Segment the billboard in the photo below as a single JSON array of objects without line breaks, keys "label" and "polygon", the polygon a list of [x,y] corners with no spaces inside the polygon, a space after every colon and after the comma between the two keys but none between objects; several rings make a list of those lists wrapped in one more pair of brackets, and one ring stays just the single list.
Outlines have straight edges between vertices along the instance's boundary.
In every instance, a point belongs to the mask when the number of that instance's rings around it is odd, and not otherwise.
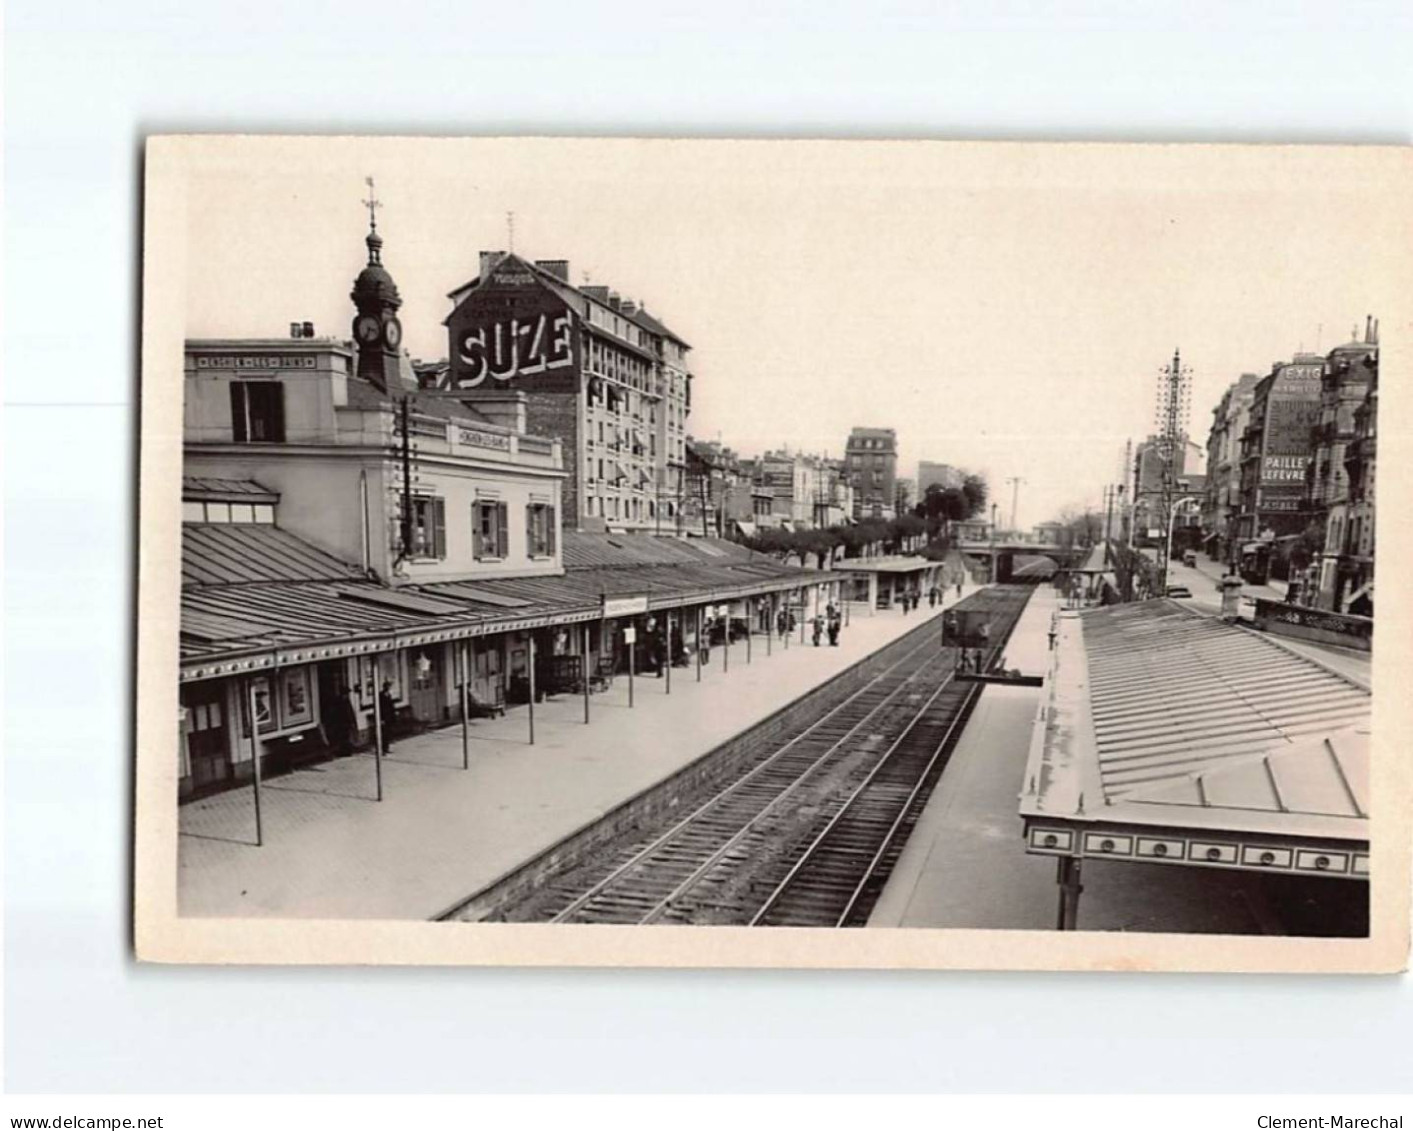
[{"label": "billboard", "polygon": [[506,259],[448,318],[450,364],[445,387],[455,391],[502,389],[573,392],[578,388],[579,348],[572,309],[526,265]]}]

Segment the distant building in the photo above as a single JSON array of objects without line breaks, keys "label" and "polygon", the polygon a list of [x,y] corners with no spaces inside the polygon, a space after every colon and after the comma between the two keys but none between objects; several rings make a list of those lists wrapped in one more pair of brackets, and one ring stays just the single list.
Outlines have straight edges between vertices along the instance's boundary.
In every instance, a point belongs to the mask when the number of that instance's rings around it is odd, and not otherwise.
[{"label": "distant building", "polygon": [[897,515],[906,514],[918,500],[919,494],[915,487],[915,480],[900,477],[896,479],[894,491],[894,510]]},{"label": "distant building", "polygon": [[846,444],[845,457],[847,480],[854,493],[854,518],[886,518],[894,515],[897,459],[897,438],[895,429],[856,427],[851,431]]},{"label": "distant building", "polygon": [[[1313,434],[1313,457],[1309,466],[1308,495],[1311,522],[1320,528],[1321,555],[1306,600],[1320,608],[1340,611],[1346,602],[1353,578],[1359,573],[1353,560],[1362,538],[1355,535],[1346,458],[1357,431],[1356,416],[1369,397],[1377,372],[1377,323],[1368,318],[1362,342],[1356,337],[1328,353],[1321,384],[1320,415]],[[1371,516],[1367,526],[1371,542],[1372,526]]]},{"label": "distant building", "polygon": [[949,464],[920,461],[918,465],[917,482],[917,493],[919,500],[924,496],[930,486],[936,485],[942,488],[955,488],[960,489],[963,485],[965,476],[961,470]]},{"label": "distant building", "polygon": [[1354,415],[1354,434],[1345,447],[1345,466],[1348,479],[1347,511],[1348,520],[1337,570],[1334,607],[1344,612],[1370,616],[1374,614],[1375,501],[1375,481],[1378,381],[1377,355],[1375,355],[1367,396]]},{"label": "distant building", "polygon": [[[1159,436],[1151,436],[1136,446],[1132,475],[1132,509],[1133,537],[1136,544],[1158,545],[1166,538],[1170,507],[1186,496],[1201,495],[1204,479],[1195,469],[1201,466],[1202,450],[1184,435],[1174,446],[1169,473],[1165,441]],[[1174,526],[1187,526],[1182,515]],[[1166,474],[1173,476],[1171,484],[1164,483]]]},{"label": "distant building", "polygon": [[1261,379],[1258,374],[1244,374],[1230,385],[1213,411],[1213,419],[1208,438],[1206,486],[1204,491],[1202,517],[1207,554],[1215,560],[1230,563],[1237,561],[1234,547],[1240,546],[1235,524],[1241,509],[1241,437],[1247,425],[1255,387]]}]

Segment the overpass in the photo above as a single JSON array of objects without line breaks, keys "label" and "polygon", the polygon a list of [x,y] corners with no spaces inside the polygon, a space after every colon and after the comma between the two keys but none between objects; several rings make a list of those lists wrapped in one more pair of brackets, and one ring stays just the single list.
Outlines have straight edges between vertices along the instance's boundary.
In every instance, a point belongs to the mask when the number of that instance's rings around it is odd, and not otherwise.
[{"label": "overpass", "polygon": [[1082,563],[1089,551],[1083,546],[1063,547],[1054,544],[1022,539],[1000,539],[994,542],[987,540],[964,540],[958,543],[958,549],[971,559],[984,559],[992,581],[1002,583],[1012,580],[1015,570],[1015,558],[1020,557],[1044,557],[1053,561],[1059,570],[1071,569]]}]

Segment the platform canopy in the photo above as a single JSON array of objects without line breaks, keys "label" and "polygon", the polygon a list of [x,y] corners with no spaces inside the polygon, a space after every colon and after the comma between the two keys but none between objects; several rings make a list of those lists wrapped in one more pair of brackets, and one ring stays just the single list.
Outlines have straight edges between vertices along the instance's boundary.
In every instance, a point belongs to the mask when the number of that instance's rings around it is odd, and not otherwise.
[{"label": "platform canopy", "polygon": [[1368,688],[1259,634],[1160,599],[1061,616],[1047,685],[1034,730],[1019,804],[1029,853],[1368,879],[1371,696]]},{"label": "platform canopy", "polygon": [[390,586],[275,526],[189,524],[183,528],[183,586],[181,603],[180,678],[185,681],[221,678],[276,667],[496,634],[599,620],[604,616],[604,597],[640,596],[652,612],[780,594],[839,579],[840,574],[794,567],[725,540],[564,532],[562,574],[496,578],[475,577]]}]

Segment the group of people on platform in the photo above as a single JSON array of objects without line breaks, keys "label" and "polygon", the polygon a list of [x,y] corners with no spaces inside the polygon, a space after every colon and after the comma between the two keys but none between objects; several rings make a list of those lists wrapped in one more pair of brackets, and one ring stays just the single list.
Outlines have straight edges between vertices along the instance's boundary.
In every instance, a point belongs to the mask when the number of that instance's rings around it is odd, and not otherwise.
[{"label": "group of people on platform", "polygon": [[837,646],[842,626],[842,615],[836,606],[832,603],[827,606],[826,612],[822,615],[818,613],[812,620],[812,638],[814,646],[820,646],[823,638],[826,634],[830,646]]}]

